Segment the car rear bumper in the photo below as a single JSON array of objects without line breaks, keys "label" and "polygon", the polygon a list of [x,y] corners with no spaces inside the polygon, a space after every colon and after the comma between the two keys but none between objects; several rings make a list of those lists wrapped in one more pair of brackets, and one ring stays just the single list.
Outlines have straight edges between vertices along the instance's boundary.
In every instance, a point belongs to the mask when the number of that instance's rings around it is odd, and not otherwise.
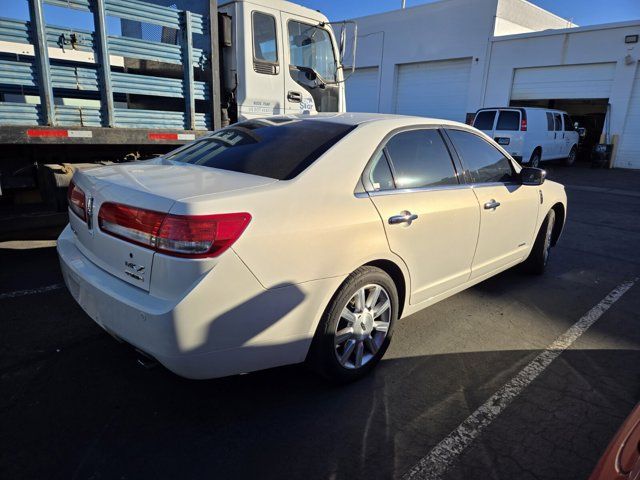
[{"label": "car rear bumper", "polygon": [[285,285],[271,289],[264,289],[245,265],[231,249],[222,255],[218,263],[177,302],[156,297],[141,289],[127,283],[96,266],[76,247],[73,231],[67,226],[58,240],[58,252],[64,280],[71,294],[89,316],[105,330],[153,357],[173,372],[188,378],[213,378],[299,362],[305,359],[323,306],[339,283],[340,279],[325,279],[298,285]]}]

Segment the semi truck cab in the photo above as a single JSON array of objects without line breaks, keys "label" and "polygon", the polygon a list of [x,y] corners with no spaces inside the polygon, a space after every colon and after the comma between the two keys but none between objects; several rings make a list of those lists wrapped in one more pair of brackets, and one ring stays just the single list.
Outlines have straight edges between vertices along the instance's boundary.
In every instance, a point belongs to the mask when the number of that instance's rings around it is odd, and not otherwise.
[{"label": "semi truck cab", "polygon": [[340,63],[340,51],[333,31],[326,17],[318,12],[289,2],[278,0],[233,0],[220,4],[218,10],[220,15],[222,84],[221,90],[229,109],[230,122],[268,115],[345,111],[344,85]]}]

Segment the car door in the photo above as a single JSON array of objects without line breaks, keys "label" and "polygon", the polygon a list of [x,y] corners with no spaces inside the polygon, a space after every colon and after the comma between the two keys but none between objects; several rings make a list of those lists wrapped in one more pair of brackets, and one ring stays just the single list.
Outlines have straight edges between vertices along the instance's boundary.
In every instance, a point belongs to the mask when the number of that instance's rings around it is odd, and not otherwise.
[{"label": "car door", "polygon": [[465,168],[480,206],[481,219],[477,246],[472,265],[471,279],[486,277],[523,259],[532,245],[541,197],[539,187],[522,185],[519,180],[512,161],[507,157],[494,145],[475,133],[457,129],[447,129],[447,133]]},{"label": "car door", "polygon": [[573,145],[577,143],[578,136],[576,131],[572,120],[568,114],[562,114],[563,122],[563,129],[564,147],[563,158],[568,157],[570,152]]},{"label": "car door", "polygon": [[425,301],[465,283],[469,278],[479,228],[480,216],[477,200],[471,188],[460,181],[450,153],[438,128],[420,128],[402,131],[395,134],[380,147],[363,176],[363,181],[383,221],[390,249],[404,260],[408,268],[411,280],[410,303],[415,304]]},{"label": "car door", "polygon": [[552,112],[545,112],[547,124],[546,135],[544,142],[542,146],[542,159],[547,160],[555,157],[556,153],[556,142],[555,137],[556,137],[554,116]]},{"label": "car door", "polygon": [[564,151],[564,135],[562,123],[562,117],[560,113],[553,112],[555,134],[554,139],[554,154],[553,158],[562,158]]}]

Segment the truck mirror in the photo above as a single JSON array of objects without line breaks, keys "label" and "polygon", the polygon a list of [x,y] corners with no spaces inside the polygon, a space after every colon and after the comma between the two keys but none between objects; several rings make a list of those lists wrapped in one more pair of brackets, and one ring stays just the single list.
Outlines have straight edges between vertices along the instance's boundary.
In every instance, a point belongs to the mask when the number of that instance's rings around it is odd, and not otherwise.
[{"label": "truck mirror", "polygon": [[225,47],[232,47],[232,20],[230,16],[223,13],[219,13],[218,16],[219,34],[219,38],[220,46]]}]

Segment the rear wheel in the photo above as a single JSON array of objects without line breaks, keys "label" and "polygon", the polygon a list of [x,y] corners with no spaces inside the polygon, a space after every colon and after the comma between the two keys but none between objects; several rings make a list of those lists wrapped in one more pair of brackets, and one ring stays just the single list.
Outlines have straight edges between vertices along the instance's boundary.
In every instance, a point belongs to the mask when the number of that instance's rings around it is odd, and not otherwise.
[{"label": "rear wheel", "polygon": [[568,157],[565,160],[565,164],[566,166],[570,166],[574,164],[576,160],[577,154],[577,150],[575,146],[571,148],[571,150]]},{"label": "rear wheel", "polygon": [[525,261],[523,265],[528,272],[538,274],[544,273],[549,257],[553,235],[553,231],[555,223],[556,215],[554,210],[550,210],[541,227],[536,238],[533,248],[529,256]]},{"label": "rear wheel", "polygon": [[536,149],[532,154],[529,161],[529,166],[532,167],[538,168],[540,164],[541,158],[541,154],[540,150]]},{"label": "rear wheel", "polygon": [[383,271],[376,267],[360,267],[347,278],[330,303],[319,325],[309,359],[312,367],[322,375],[333,381],[344,383],[360,379],[373,369],[383,356],[390,342],[394,324],[398,314],[398,294],[393,280]]}]

